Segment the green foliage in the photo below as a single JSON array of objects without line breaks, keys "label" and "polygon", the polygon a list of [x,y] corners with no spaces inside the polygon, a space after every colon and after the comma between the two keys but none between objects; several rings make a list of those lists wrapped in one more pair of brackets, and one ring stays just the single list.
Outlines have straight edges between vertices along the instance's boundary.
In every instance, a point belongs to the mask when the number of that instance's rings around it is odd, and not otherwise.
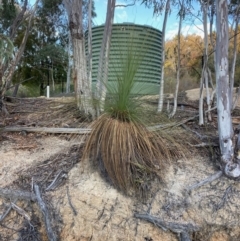
[{"label": "green foliage", "polygon": [[2,4],[0,10],[0,33],[6,33],[11,25],[16,16],[17,10],[15,5],[15,1],[13,0],[2,0]]},{"label": "green foliage", "polygon": [[2,34],[0,34],[0,64],[3,65],[6,63],[7,63],[7,61],[11,59],[13,53],[14,47],[14,46],[11,40],[6,36]]},{"label": "green foliage", "polygon": [[116,73],[116,81],[111,85],[107,85],[107,89],[110,97],[106,101],[105,108],[105,112],[109,114],[112,117],[118,119],[122,121],[127,121],[134,120],[139,117],[137,116],[140,102],[133,96],[134,88],[136,88],[137,74],[144,58],[144,54],[140,54],[137,50],[133,43],[129,43],[127,51],[123,52],[120,57],[120,67],[121,71]]}]

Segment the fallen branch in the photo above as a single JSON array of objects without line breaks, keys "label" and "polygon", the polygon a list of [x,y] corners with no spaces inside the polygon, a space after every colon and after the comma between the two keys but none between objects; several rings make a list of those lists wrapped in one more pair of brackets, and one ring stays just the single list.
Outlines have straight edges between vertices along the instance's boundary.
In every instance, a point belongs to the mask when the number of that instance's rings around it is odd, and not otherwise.
[{"label": "fallen branch", "polygon": [[191,117],[178,122],[169,123],[160,125],[158,125],[147,127],[149,131],[155,131],[159,129],[164,129],[168,128],[177,127],[186,123],[189,121],[193,120],[199,116],[197,115],[192,117]]},{"label": "fallen branch", "polygon": [[19,132],[23,131],[30,132],[40,132],[44,133],[61,134],[88,134],[92,131],[91,130],[90,128],[56,128],[38,127],[5,127],[3,130],[3,131],[8,132]]},{"label": "fallen branch", "polygon": [[[21,126],[17,127],[7,127],[3,128],[2,132],[19,132],[23,131],[28,132],[39,132],[43,133],[60,134],[90,134],[91,132],[91,128],[57,128],[37,127],[28,127]],[[170,123],[159,125],[158,125],[147,127],[149,131],[156,131],[159,129],[165,129],[175,127],[182,125],[187,122],[196,118],[198,116],[194,116],[178,122],[176,123]]]},{"label": "fallen branch", "polygon": [[54,179],[51,183],[45,190],[46,191],[54,190],[57,187],[65,180],[66,180],[67,176],[67,174],[61,170],[60,170]]},{"label": "fallen branch", "polygon": [[77,212],[72,203],[71,200],[69,192],[69,188],[67,185],[67,195],[69,204],[71,208],[72,209],[75,216],[77,215]]},{"label": "fallen branch", "polygon": [[6,210],[0,217],[0,224],[2,222],[9,213],[11,211],[12,207],[10,204],[9,206]]},{"label": "fallen branch", "polygon": [[218,171],[218,172],[201,181],[197,183],[192,185],[192,186],[186,188],[186,189],[188,192],[192,191],[192,190],[200,187],[219,178],[223,175],[223,172],[222,171]]},{"label": "fallen branch", "polygon": [[0,196],[2,196],[2,197],[14,200],[17,199],[17,200],[21,200],[36,201],[36,197],[35,194],[34,194],[30,192],[23,191],[17,190],[13,190],[4,188],[0,188]]},{"label": "fallen branch", "polygon": [[205,139],[209,139],[209,137],[205,135],[202,135],[198,132],[194,130],[193,130],[183,123],[182,126],[184,129],[193,133],[201,140]]},{"label": "fallen branch", "polygon": [[30,217],[27,213],[26,211],[25,211],[21,208],[12,202],[11,201],[11,206],[15,211],[21,215],[30,222],[31,218]]},{"label": "fallen branch", "polygon": [[209,143],[205,143],[203,142],[199,144],[192,145],[192,144],[187,142],[188,145],[192,147],[207,147],[205,146],[210,147],[211,146],[218,147],[219,145],[219,144],[211,142]]},{"label": "fallen branch", "polygon": [[44,221],[48,238],[51,241],[57,241],[57,239],[54,232],[53,231],[51,224],[51,223],[48,211],[46,205],[43,200],[41,196],[40,189],[38,185],[36,184],[34,184],[34,190],[36,194],[37,202],[41,211],[42,211],[44,217]]},{"label": "fallen branch", "polygon": [[169,230],[179,235],[180,233],[180,240],[183,241],[189,241],[191,240],[188,233],[193,231],[197,231],[198,229],[198,227],[191,224],[181,224],[172,222],[168,222],[164,221],[157,217],[147,214],[140,214],[136,213],[134,216],[137,218],[139,218],[150,222],[154,224],[159,227],[165,231]]},{"label": "fallen branch", "polygon": [[227,201],[230,195],[233,191],[233,189],[232,185],[231,185],[227,187],[221,200],[214,209],[216,210],[214,211],[217,211],[223,207]]}]

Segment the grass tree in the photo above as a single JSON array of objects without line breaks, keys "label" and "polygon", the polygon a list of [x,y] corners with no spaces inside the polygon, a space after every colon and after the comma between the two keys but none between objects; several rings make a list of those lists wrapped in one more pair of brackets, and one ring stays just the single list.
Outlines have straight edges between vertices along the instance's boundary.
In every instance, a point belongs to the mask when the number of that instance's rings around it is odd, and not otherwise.
[{"label": "grass tree", "polygon": [[[127,194],[131,194],[133,190],[137,193],[146,191],[146,189],[152,176],[156,175],[163,179],[170,158],[174,155],[169,146],[174,146],[174,141],[171,145],[163,135],[159,135],[154,132],[150,132],[143,121],[144,117],[141,106],[141,100],[133,95],[134,91],[138,88],[136,85],[137,78],[141,64],[144,58],[144,54],[140,54],[137,47],[130,43],[126,53],[121,54],[120,73],[116,74],[116,81],[110,85],[106,85],[108,92],[104,107],[104,113],[92,124],[92,131],[86,142],[84,153],[84,157],[88,158],[98,165],[103,173],[108,177],[115,186]],[[172,148],[176,150],[175,154],[183,151],[176,146]]]}]

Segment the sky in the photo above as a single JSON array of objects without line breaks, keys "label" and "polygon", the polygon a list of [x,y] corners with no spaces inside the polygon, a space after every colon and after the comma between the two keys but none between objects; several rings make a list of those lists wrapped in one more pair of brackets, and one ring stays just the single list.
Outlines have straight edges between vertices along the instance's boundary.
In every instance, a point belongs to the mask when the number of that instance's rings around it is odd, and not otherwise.
[{"label": "sky", "polygon": [[[129,22],[137,24],[145,25],[149,25],[162,31],[162,27],[164,15],[157,16],[153,16],[153,9],[149,9],[142,5],[140,1],[136,1],[135,6],[123,7],[117,7],[115,10],[115,14],[114,23],[118,23]],[[178,30],[179,19],[177,16],[177,9],[173,9],[170,16],[169,15],[166,31],[166,40],[173,38],[177,34]],[[97,16],[93,21],[95,25],[99,25],[104,24],[106,16],[107,0],[95,0],[95,8]],[[184,21],[182,29],[182,34],[185,35],[194,33],[203,37],[202,24],[200,20],[196,19],[194,24],[188,20]],[[122,0],[117,0],[116,5],[126,4],[126,1]],[[196,12],[197,6],[193,6],[195,10],[191,10]],[[130,0],[128,0],[127,3],[130,3]]]}]

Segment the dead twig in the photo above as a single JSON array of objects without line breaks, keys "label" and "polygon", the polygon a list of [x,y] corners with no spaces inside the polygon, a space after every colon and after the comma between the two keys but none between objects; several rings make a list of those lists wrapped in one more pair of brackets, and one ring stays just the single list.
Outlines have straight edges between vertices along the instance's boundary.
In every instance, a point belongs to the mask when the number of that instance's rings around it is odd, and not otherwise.
[{"label": "dead twig", "polygon": [[188,192],[192,191],[192,190],[200,187],[215,180],[219,178],[223,175],[223,172],[222,171],[218,171],[218,172],[212,175],[201,181],[197,183],[192,185],[192,186],[186,188],[186,189]]},{"label": "dead twig", "polygon": [[11,201],[11,206],[15,211],[21,215],[30,222],[31,218],[30,217],[27,213],[26,211],[25,211],[21,208],[12,202]]},{"label": "dead twig", "polygon": [[37,202],[42,213],[43,213],[45,226],[48,238],[51,241],[57,241],[57,238],[52,228],[52,227],[49,215],[46,204],[44,202],[41,196],[41,194],[39,186],[36,184],[34,184],[34,190],[36,194]]},{"label": "dead twig", "polygon": [[0,188],[0,196],[14,200],[16,199],[21,200],[36,201],[36,197],[34,193],[18,190],[13,190],[4,188]]},{"label": "dead twig", "polygon": [[164,231],[169,230],[176,234],[180,235],[180,240],[183,241],[191,241],[191,240],[188,233],[193,231],[197,231],[199,229],[198,227],[191,224],[183,224],[172,222],[167,222],[157,217],[147,214],[141,214],[137,213],[134,215],[137,219],[138,218],[145,220],[154,224],[164,230]]},{"label": "dead twig", "polygon": [[9,213],[11,211],[12,207],[10,204],[9,206],[6,210],[0,217],[0,224],[2,222]]},{"label": "dead twig", "polygon": [[228,198],[230,194],[233,190],[232,185],[230,185],[225,191],[223,196],[219,204],[216,206],[215,211],[217,211],[223,207],[227,201]]},{"label": "dead twig", "polygon": [[68,201],[70,206],[73,211],[74,215],[77,216],[77,212],[72,203],[71,200],[69,192],[69,188],[67,185],[66,189],[67,187],[67,193]]},{"label": "dead twig", "polygon": [[181,124],[184,129],[193,133],[201,140],[205,139],[209,139],[209,137],[205,135],[202,135],[198,132],[194,130],[193,130],[183,123],[184,124]]},{"label": "dead twig", "polygon": [[206,143],[202,142],[202,143],[194,145],[190,144],[192,143],[187,143],[189,146],[194,147],[208,147],[212,146],[217,147],[219,146],[219,144],[211,142],[210,143]]},{"label": "dead twig", "polygon": [[54,190],[54,189],[60,185],[63,181],[64,180],[67,178],[67,174],[61,170],[60,170],[54,179],[51,183],[45,190],[46,191]]},{"label": "dead twig", "polygon": [[191,117],[178,122],[169,123],[160,125],[158,125],[147,127],[149,131],[157,131],[159,129],[165,129],[170,128],[177,127],[186,123],[189,121],[193,120],[199,116],[197,115],[192,117]]}]

